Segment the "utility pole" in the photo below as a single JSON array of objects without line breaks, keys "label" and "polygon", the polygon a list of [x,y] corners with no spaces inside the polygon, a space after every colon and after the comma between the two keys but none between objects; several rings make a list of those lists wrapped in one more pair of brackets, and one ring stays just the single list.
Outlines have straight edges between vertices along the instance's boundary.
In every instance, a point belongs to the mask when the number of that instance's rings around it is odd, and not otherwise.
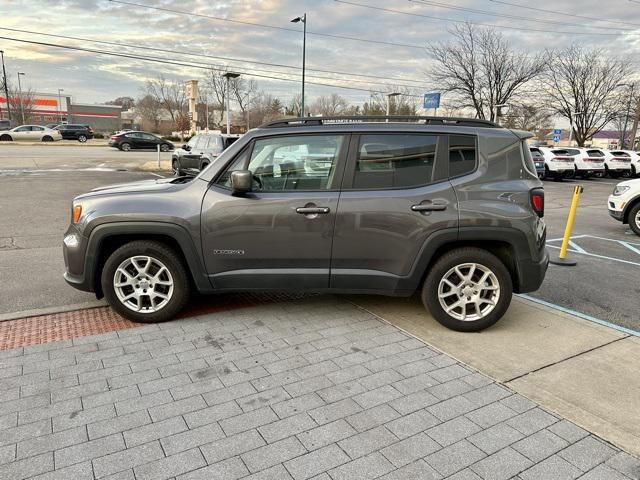
[{"label": "utility pole", "polygon": [[59,122],[62,123],[62,109],[61,92],[65,91],[63,90],[65,89],[58,89],[58,112]]},{"label": "utility pole", "polygon": [[4,60],[4,51],[0,49],[0,54],[2,61],[3,80],[5,97],[6,97],[6,106],[8,117],[8,119],[11,125],[11,118],[10,101],[9,96],[8,85]]},{"label": "utility pole", "polygon": [[632,126],[630,134],[630,143],[631,141],[630,149],[635,151],[635,141],[638,128],[638,124],[640,116],[640,100],[639,98],[635,108],[634,116]]},{"label": "utility pole", "polygon": [[25,75],[25,73],[21,72],[17,72],[18,88],[19,92],[20,110],[21,110],[22,122],[23,126],[26,123],[24,110],[24,106],[21,86],[20,77]]},{"label": "utility pole", "polygon": [[228,136],[230,133],[230,98],[231,94],[230,85],[230,79],[238,78],[241,74],[230,72],[223,74],[226,79],[226,132]]}]

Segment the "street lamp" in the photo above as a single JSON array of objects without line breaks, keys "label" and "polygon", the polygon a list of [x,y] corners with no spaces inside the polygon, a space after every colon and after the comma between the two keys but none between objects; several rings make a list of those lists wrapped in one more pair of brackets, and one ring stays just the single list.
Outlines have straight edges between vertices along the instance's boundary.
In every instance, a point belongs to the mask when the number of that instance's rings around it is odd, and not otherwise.
[{"label": "street lamp", "polygon": [[573,118],[575,117],[582,116],[586,113],[584,112],[574,112],[572,116],[570,111],[569,114],[570,124],[570,128],[569,141],[568,139],[569,146],[572,146],[573,130]]},{"label": "street lamp", "polygon": [[61,93],[62,91],[63,93],[64,89],[58,89],[58,115],[60,123],[62,123],[62,112],[61,107],[62,109]]},{"label": "street lamp", "polygon": [[305,78],[306,56],[306,28],[307,16],[304,12],[303,16],[299,16],[291,20],[291,23],[296,23],[303,22],[303,44],[302,67],[302,81],[301,104],[301,109],[300,116],[303,117],[305,116]]},{"label": "street lamp", "polygon": [[3,79],[5,96],[6,98],[6,105],[9,123],[11,124],[11,118],[10,103],[9,96],[8,85],[4,60],[4,51],[0,49],[0,54],[2,62]]},{"label": "street lamp", "polygon": [[19,98],[21,110],[22,122],[23,126],[26,123],[24,109],[21,86],[20,78],[21,76],[25,76],[26,74],[22,72],[17,72],[18,87],[19,93]]},{"label": "street lamp", "polygon": [[[397,92],[391,92],[393,93],[389,93],[385,96],[387,97],[386,108],[386,116],[389,117],[390,115],[390,109],[391,97],[395,97],[401,95],[401,93]],[[387,117],[386,122],[388,122],[388,118]]]},{"label": "street lamp", "polygon": [[228,72],[223,75],[226,79],[226,116],[227,118],[226,123],[226,127],[227,135],[230,134],[230,95],[231,91],[230,90],[230,79],[234,78],[238,78],[241,74],[230,72]]}]

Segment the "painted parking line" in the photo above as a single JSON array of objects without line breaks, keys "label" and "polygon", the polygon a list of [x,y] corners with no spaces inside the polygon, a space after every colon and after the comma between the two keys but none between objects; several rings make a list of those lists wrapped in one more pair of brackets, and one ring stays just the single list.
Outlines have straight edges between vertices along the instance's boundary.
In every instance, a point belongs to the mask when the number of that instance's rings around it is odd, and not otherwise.
[{"label": "painted parking line", "polygon": [[[581,239],[593,239],[601,241],[613,243],[619,245],[632,252],[640,256],[640,243],[631,242],[586,234],[570,237],[568,252],[576,253],[582,255],[613,261],[636,266],[640,266],[640,261],[638,262],[599,254],[587,251],[586,249],[578,245],[577,241]],[[558,242],[562,241],[562,238],[555,238],[547,241],[547,248],[560,249],[560,246],[550,244],[550,242]]]}]

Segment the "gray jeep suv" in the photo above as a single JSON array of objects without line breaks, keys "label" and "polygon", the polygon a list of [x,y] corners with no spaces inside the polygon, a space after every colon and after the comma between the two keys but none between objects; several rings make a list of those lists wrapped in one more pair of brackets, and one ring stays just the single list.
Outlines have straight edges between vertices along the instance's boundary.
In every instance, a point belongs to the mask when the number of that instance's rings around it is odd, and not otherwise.
[{"label": "gray jeep suv", "polygon": [[73,199],[71,224],[64,238],[65,278],[73,287],[105,296],[113,308],[124,317],[144,323],[171,320],[188,300],[191,289],[203,293],[256,290],[272,290],[408,296],[420,291],[424,304],[441,324],[459,331],[477,331],[492,325],[507,311],[513,293],[538,290],[547,269],[548,257],[545,248],[544,193],[525,141],[529,133],[509,130],[484,120],[431,117],[327,117],[273,121],[245,134],[195,178],[168,178],[100,188]]}]

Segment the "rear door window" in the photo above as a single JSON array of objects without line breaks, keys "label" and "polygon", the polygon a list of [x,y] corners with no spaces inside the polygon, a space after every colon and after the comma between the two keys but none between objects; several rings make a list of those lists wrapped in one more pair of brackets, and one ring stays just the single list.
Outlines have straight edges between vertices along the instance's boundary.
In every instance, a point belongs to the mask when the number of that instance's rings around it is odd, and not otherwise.
[{"label": "rear door window", "polygon": [[603,152],[599,150],[593,149],[589,150],[587,150],[587,152],[588,156],[593,157],[603,157],[605,156]]},{"label": "rear door window", "polygon": [[432,183],[438,139],[438,135],[416,134],[367,134],[360,136],[353,181],[353,189],[385,189],[418,187]]},{"label": "rear door window", "polygon": [[531,155],[534,160],[542,160],[544,159],[544,155],[543,154],[540,150],[536,148],[531,148],[530,151]]}]

